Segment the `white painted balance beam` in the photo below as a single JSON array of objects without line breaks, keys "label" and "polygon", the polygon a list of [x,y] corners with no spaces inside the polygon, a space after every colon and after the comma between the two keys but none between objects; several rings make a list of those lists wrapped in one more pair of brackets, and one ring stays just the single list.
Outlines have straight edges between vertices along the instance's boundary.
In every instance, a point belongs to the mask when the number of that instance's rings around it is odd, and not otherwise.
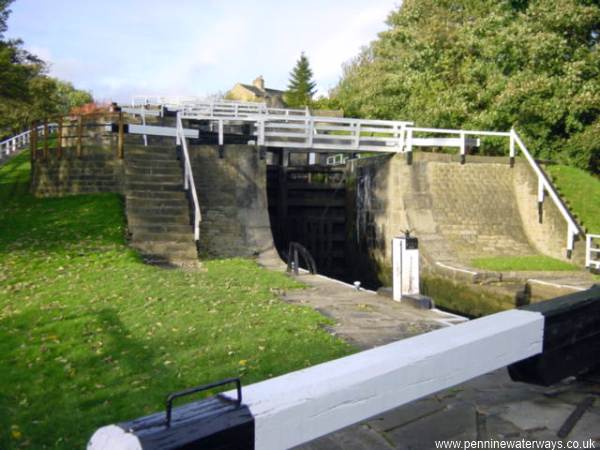
[{"label": "white painted balance beam", "polygon": [[[541,313],[522,310],[510,310],[406,339],[244,387],[242,405],[249,410],[254,424],[254,442],[239,443],[235,448],[267,450],[281,450],[296,446],[489,372],[541,353],[543,348],[544,317]],[[159,440],[163,448],[177,448],[177,432],[170,432],[168,439],[162,436],[165,425],[159,420],[165,416],[158,414],[145,419],[101,428],[91,437],[87,450],[126,450],[155,448]],[[178,417],[183,428],[190,420],[182,411]],[[141,424],[145,420],[152,424],[137,431],[132,424]],[[223,395],[235,400],[235,390]]]}]

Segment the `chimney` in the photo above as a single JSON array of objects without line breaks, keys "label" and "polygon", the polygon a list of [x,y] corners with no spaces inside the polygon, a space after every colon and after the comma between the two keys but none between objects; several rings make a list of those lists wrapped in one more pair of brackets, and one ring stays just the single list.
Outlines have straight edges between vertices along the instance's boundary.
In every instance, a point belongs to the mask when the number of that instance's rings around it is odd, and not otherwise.
[{"label": "chimney", "polygon": [[262,91],[266,90],[265,89],[264,84],[264,80],[262,76],[262,75],[258,77],[253,81],[253,85]]}]

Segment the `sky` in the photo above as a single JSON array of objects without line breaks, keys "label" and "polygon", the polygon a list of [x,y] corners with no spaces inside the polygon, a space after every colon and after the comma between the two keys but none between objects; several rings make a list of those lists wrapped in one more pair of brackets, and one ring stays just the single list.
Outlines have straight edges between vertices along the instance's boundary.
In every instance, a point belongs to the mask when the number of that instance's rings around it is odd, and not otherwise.
[{"label": "sky", "polygon": [[386,28],[385,20],[390,11],[398,7],[400,0],[303,0],[299,1],[249,0],[59,0],[17,0],[12,4],[6,37],[23,39],[26,49],[50,63],[50,75],[70,81],[78,88],[91,91],[97,100],[128,101],[132,95],[209,95],[226,92],[237,82],[251,83],[259,74],[263,76],[267,87],[283,90],[287,87],[290,72],[303,50],[312,67],[319,94],[326,94],[340,79],[343,64],[358,54],[360,48],[376,38],[378,33]]}]

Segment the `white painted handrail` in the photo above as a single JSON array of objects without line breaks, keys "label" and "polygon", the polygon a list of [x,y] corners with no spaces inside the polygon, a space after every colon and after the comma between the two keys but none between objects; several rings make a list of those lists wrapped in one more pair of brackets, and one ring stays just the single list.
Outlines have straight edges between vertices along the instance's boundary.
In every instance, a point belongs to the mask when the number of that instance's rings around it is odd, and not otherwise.
[{"label": "white painted handrail", "polygon": [[586,234],[586,267],[589,268],[600,269],[600,234]]},{"label": "white painted handrail", "polygon": [[[154,96],[137,96],[132,101],[133,107],[153,105],[163,107],[168,104],[178,110],[181,119],[205,120],[218,125],[219,137],[219,145],[223,145],[224,141],[223,131],[225,123],[249,122],[254,125],[254,132],[259,146],[282,147],[330,152],[360,152],[411,153],[414,146],[447,146],[460,148],[461,162],[464,163],[468,147],[479,146],[479,139],[473,139],[468,136],[509,137],[509,152],[512,165],[517,147],[538,177],[538,203],[542,203],[547,192],[567,223],[567,255],[570,256],[573,250],[575,237],[582,232],[553,186],[526,147],[519,135],[512,129],[508,132],[496,131],[443,129],[412,126],[412,122],[403,121],[375,120],[318,116],[312,116],[308,109],[269,108],[263,103],[231,101],[222,99],[209,101],[196,98],[170,98]],[[416,137],[419,133],[444,135],[444,137]],[[450,138],[446,136],[455,134],[456,138]]]},{"label": "white painted handrail", "polygon": [[198,241],[200,237],[200,232],[201,212],[193,174],[191,162],[188,149],[187,139],[183,127],[181,115],[177,114],[177,132],[176,136],[177,144],[181,146],[184,165],[184,189],[190,192],[192,198],[194,210],[193,212],[194,232],[194,237],[195,241]]},{"label": "white painted handrail", "polygon": [[529,152],[520,137],[514,129],[511,129],[510,135],[511,141],[511,157],[514,157],[514,142],[518,145],[520,151],[525,157],[529,164],[536,174],[538,178],[538,202],[541,203],[544,199],[544,192],[547,192],[555,205],[567,223],[567,251],[569,257],[574,247],[574,239],[580,232],[579,227],[553,186],[535,160]]},{"label": "white painted handrail", "polygon": [[[23,149],[30,143],[31,137],[31,130],[28,130],[4,140],[0,142],[0,158],[9,156],[15,153],[19,150]],[[51,133],[55,132],[58,128],[58,124],[54,123],[48,123],[48,132]],[[44,125],[40,125],[36,128],[38,132],[43,132],[44,128]]]}]

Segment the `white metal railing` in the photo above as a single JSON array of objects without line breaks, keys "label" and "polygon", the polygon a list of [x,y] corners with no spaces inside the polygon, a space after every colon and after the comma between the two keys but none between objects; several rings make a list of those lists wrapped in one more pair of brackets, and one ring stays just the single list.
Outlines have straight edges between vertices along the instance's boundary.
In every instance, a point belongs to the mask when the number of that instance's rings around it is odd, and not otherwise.
[{"label": "white metal railing", "polygon": [[[0,142],[0,158],[6,157],[13,154],[29,145],[31,138],[31,130],[28,130],[21,133],[11,137],[5,140]],[[56,132],[58,128],[58,124],[54,123],[48,123],[48,132],[52,133]],[[38,132],[43,132],[44,128],[44,125],[40,125],[36,128]]]},{"label": "white metal railing", "polygon": [[510,130],[510,148],[509,153],[511,160],[514,160],[516,150],[515,143],[536,174],[538,179],[538,202],[541,206],[543,202],[546,191],[567,223],[567,252],[569,257],[573,250],[575,237],[580,233],[580,229],[566,206],[550,181],[527,149],[520,137],[514,129]]},{"label": "white metal railing", "polygon": [[334,151],[341,150],[356,152],[364,151],[381,152],[402,152],[405,144],[406,129],[410,122],[312,116],[305,110],[292,110],[268,108],[263,111],[245,109],[235,106],[185,109],[181,111],[181,119],[217,121],[219,133],[219,145],[223,145],[223,127],[225,122],[251,122],[255,127],[254,132],[259,146],[287,147]]},{"label": "white metal railing", "polygon": [[587,268],[600,269],[600,234],[586,234],[586,257],[585,264]]},{"label": "white metal railing", "polygon": [[271,115],[257,118],[257,133],[258,146],[289,147],[331,151],[344,150],[354,152],[366,151],[373,152],[402,152],[405,144],[406,128],[411,122],[375,120],[315,116],[293,117],[295,116],[279,117]]},{"label": "white metal railing", "polygon": [[[570,256],[573,250],[575,237],[580,234],[580,228],[548,178],[528,150],[517,132],[513,128],[508,132],[485,131],[479,130],[460,130],[412,127],[407,127],[406,152],[412,152],[412,147],[417,145],[428,146],[453,146],[459,148],[461,158],[463,162],[469,146],[479,145],[479,140],[470,140],[470,136],[509,137],[509,153],[511,164],[513,163],[517,150],[524,156],[538,178],[538,204],[542,204],[547,193],[567,223],[567,256]],[[414,135],[421,133],[427,134],[428,138],[419,138]],[[442,138],[431,137],[431,133],[446,136]],[[458,136],[454,138],[448,138],[447,135]]]},{"label": "white metal railing", "polygon": [[182,119],[205,120],[217,125],[219,146],[224,144],[224,124],[229,123],[250,122],[254,127],[253,133],[259,146],[281,147],[338,152],[391,152],[412,154],[413,147],[424,146],[458,147],[463,163],[469,147],[479,146],[479,140],[473,137],[498,137],[509,138],[509,153],[512,166],[517,150],[521,152],[538,178],[538,201],[541,206],[547,192],[567,223],[567,256],[573,252],[575,237],[580,234],[581,230],[549,180],[528,150],[514,128],[507,132],[475,130],[466,130],[414,127],[412,122],[314,116],[306,109],[269,108],[263,103],[243,102],[222,100],[210,101],[193,98],[134,97],[132,104],[154,105],[162,107],[166,104],[176,104],[178,109],[178,127]]},{"label": "white metal railing", "polygon": [[179,144],[182,152],[184,167],[184,189],[190,193],[193,204],[193,214],[194,236],[195,241],[198,241],[200,237],[200,232],[201,212],[191,164],[187,141],[180,114],[177,114],[177,128],[176,141],[178,146]]}]

